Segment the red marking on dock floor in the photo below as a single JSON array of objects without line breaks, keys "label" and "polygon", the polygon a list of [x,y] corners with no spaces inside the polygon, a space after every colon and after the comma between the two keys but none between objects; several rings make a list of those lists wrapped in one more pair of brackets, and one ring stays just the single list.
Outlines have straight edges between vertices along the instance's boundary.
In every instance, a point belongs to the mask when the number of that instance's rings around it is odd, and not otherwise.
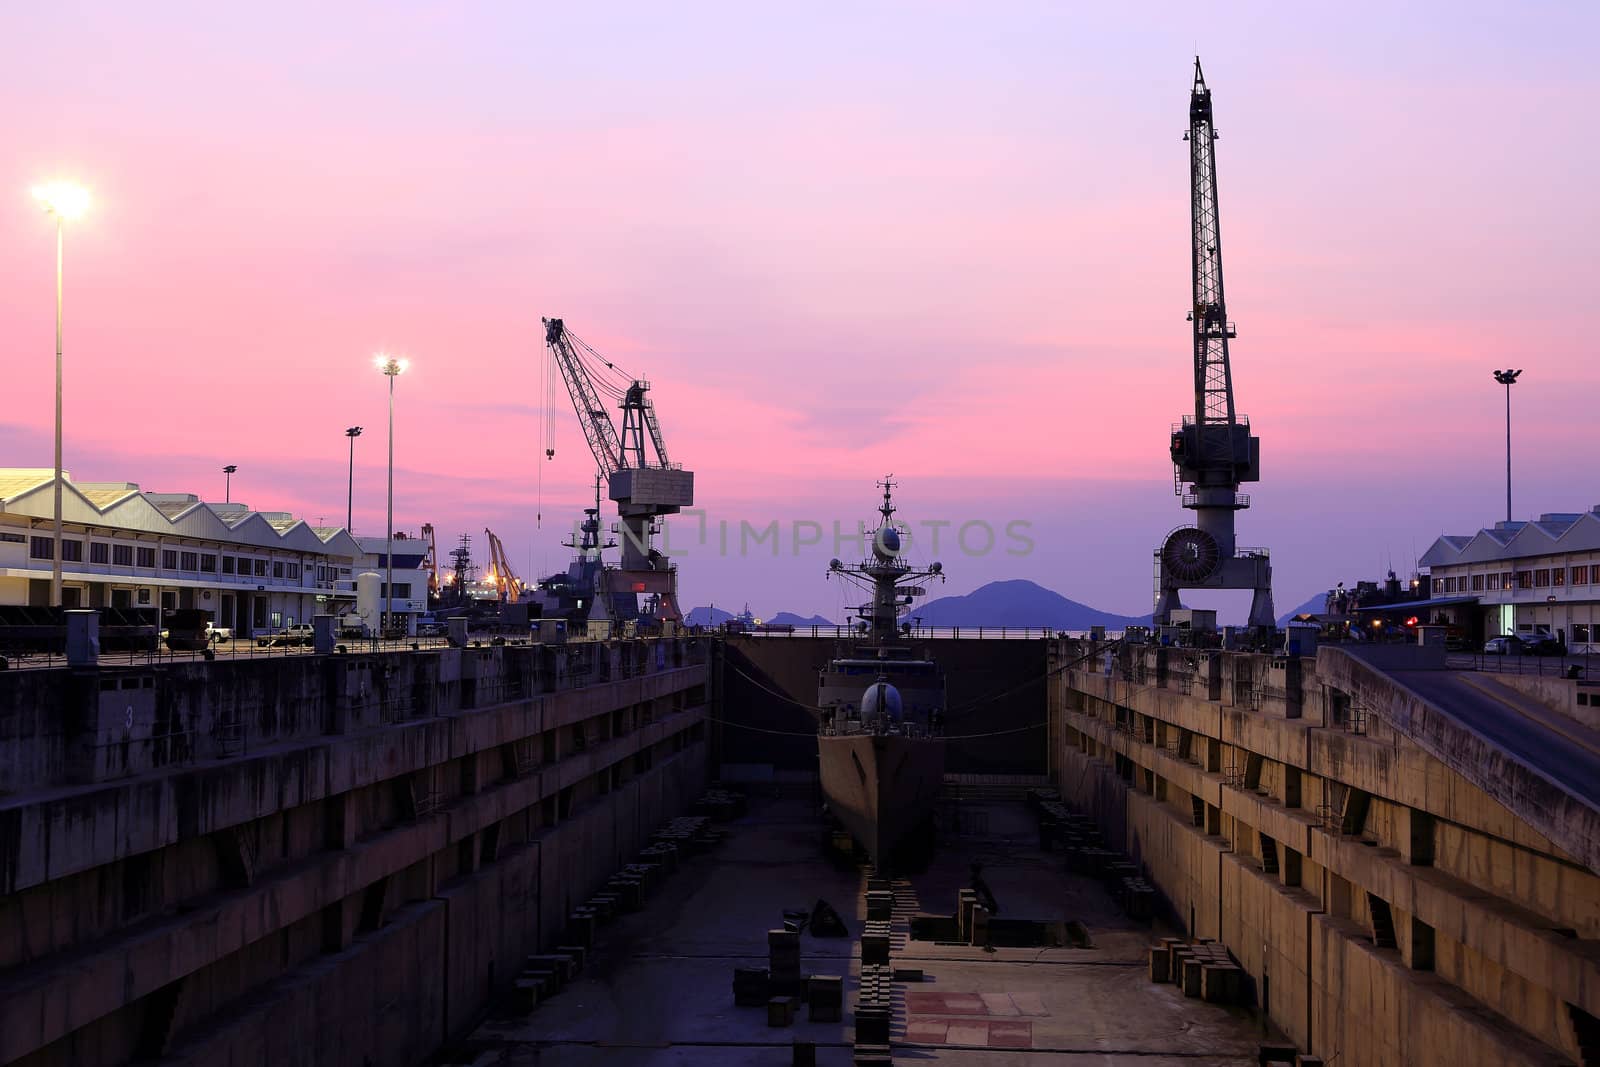
[{"label": "red marking on dock floor", "polygon": [[1032,1047],[1031,1034],[1032,1022],[1019,1019],[989,1019],[973,1018],[933,1019],[916,1019],[908,1023],[905,1035],[907,1041],[918,1044],[945,1045],[1013,1049],[1028,1049]]},{"label": "red marking on dock floor", "polygon": [[1044,1017],[1049,1015],[1038,992],[1001,993],[949,993],[918,991],[907,991],[906,1007],[909,1014],[959,1016],[981,1016],[994,1018],[1029,1017]]}]

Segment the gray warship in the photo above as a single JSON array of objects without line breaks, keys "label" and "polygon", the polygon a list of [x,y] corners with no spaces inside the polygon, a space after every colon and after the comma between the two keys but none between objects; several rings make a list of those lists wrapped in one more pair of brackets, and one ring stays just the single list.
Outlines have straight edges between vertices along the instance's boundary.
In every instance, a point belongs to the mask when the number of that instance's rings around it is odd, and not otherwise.
[{"label": "gray warship", "polygon": [[904,558],[903,528],[894,522],[893,482],[885,477],[878,527],[872,532],[869,556],[854,564],[832,559],[828,574],[870,592],[871,600],[855,608],[857,637],[846,643],[820,673],[818,703],[821,713],[818,741],[821,788],[829,809],[880,869],[890,866],[897,847],[931,824],[944,773],[945,745],[942,733],[946,699],[945,675],[940,665],[912,645],[910,626],[900,621],[917,597],[927,594],[920,581],[943,580],[942,564],[935,562],[920,570]]}]

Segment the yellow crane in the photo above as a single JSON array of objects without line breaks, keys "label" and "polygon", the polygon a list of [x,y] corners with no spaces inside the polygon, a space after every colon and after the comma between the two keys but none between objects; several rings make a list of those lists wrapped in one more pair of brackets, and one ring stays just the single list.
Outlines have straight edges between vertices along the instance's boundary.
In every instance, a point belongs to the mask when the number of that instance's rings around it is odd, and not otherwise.
[{"label": "yellow crane", "polygon": [[428,546],[420,568],[429,571],[428,586],[428,594],[430,598],[437,598],[440,588],[437,560],[436,542],[434,528],[431,523],[424,523],[421,528],[421,537],[426,540]]},{"label": "yellow crane", "polygon": [[502,543],[492,530],[486,528],[485,532],[488,538],[491,558],[489,569],[485,576],[485,581],[494,583],[498,599],[511,604],[517,604],[525,587],[522,581],[515,574],[511,567]]}]

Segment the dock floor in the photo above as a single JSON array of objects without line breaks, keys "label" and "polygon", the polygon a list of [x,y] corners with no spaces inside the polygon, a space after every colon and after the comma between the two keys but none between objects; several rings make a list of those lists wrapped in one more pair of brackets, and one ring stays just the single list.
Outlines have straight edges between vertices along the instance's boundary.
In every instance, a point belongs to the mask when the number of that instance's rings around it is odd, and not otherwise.
[{"label": "dock floor", "polygon": [[[716,851],[683,864],[642,911],[621,917],[602,931],[585,971],[563,991],[523,1017],[490,1016],[466,1042],[456,1062],[554,1067],[788,1066],[795,1040],[814,1042],[819,1066],[844,1067],[852,1063],[854,979],[859,972],[866,874],[830,863],[821,850],[821,826],[807,798],[753,798],[748,816],[723,826],[731,835]],[[983,833],[947,842],[927,872],[909,875],[897,901],[931,914],[949,915],[976,859],[1001,908],[1000,917],[1082,922],[1090,937],[1089,948],[975,948],[894,937],[891,964],[924,970],[924,982],[894,983],[893,1062],[999,1067],[1084,1064],[1159,1067],[1254,1064],[1262,1033],[1242,1011],[1185,998],[1177,987],[1148,981],[1146,947],[1169,930],[1128,920],[1096,880],[1065,872],[1062,857],[1039,851],[1034,819],[1020,801],[969,804]],[[731,982],[735,966],[765,967],[768,930],[781,926],[784,909],[809,910],[820,897],[836,907],[850,927],[851,938],[801,937],[804,973],[846,976],[843,1022],[810,1022],[803,1006],[793,1026],[768,1027],[766,1009],[734,1006]]]}]

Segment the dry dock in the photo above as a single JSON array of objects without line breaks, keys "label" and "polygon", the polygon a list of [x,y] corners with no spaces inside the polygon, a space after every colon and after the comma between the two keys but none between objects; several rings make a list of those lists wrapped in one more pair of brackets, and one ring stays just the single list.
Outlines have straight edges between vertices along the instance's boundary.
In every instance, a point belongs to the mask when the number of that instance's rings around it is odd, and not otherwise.
[{"label": "dry dock", "polygon": [[[796,1041],[814,1043],[816,1063],[829,1067],[852,1064],[867,882],[865,870],[829,862],[810,796],[753,799],[748,815],[724,826],[729,838],[715,850],[684,863],[644,910],[620,918],[604,930],[581,976],[526,1016],[497,1012],[454,1054],[457,1062],[575,1067],[686,1067],[690,1065],[788,1065]],[[891,984],[893,1062],[970,1064],[979,1067],[1044,1064],[1241,1065],[1253,1063],[1262,1034],[1243,1014],[1187,997],[1175,986],[1150,982],[1146,947],[1163,929],[1127,919],[1095,878],[1066,872],[1062,854],[1040,852],[1036,820],[1019,800],[968,802],[963,825],[979,832],[949,839],[931,868],[896,886],[892,967],[921,969],[924,980]],[[840,1022],[811,1022],[803,1005],[791,1026],[770,1026],[766,1008],[734,1006],[733,969],[766,966],[769,929],[780,925],[784,909],[810,909],[819,897],[833,904],[849,924],[849,938],[800,937],[803,973],[844,976],[844,1011]],[[983,948],[912,939],[908,919],[917,912],[951,915],[975,859],[1005,918],[1081,922],[1091,940],[1088,948]]]}]

